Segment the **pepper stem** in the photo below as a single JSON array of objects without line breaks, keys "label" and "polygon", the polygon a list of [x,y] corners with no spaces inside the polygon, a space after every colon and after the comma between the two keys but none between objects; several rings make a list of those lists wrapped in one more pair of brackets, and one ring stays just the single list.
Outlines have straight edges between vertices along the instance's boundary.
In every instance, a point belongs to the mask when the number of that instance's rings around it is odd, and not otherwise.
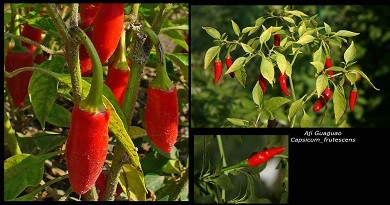
[{"label": "pepper stem", "polygon": [[126,31],[124,30],[122,30],[121,39],[120,37],[120,42],[119,42],[117,50],[118,50],[118,54],[117,59],[116,58],[113,65],[115,69],[125,70],[129,71],[129,67],[127,63],[126,54]]},{"label": "pepper stem", "polygon": [[173,82],[170,79],[166,70],[166,64],[164,52],[161,44],[158,38],[158,37],[154,31],[148,27],[144,26],[146,32],[149,36],[152,41],[152,42],[156,49],[157,59],[157,65],[156,70],[157,74],[155,78],[152,80],[151,85],[152,87],[157,88],[164,91],[168,91],[172,89],[174,86]]},{"label": "pepper stem", "polygon": [[103,80],[103,72],[101,62],[96,50],[91,41],[84,31],[78,27],[74,26],[70,29],[77,35],[85,46],[92,60],[93,68],[93,75],[90,90],[86,98],[81,101],[79,106],[82,110],[94,113],[104,112],[105,108],[102,100]]}]

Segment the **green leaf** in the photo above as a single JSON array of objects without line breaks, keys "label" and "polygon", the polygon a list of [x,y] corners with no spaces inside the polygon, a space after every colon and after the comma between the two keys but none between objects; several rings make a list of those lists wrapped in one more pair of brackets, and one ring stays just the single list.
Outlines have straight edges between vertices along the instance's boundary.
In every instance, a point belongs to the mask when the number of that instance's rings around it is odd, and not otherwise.
[{"label": "green leaf", "polygon": [[351,45],[348,47],[344,54],[344,59],[346,63],[351,62],[354,60],[355,60],[356,54],[356,49],[354,45],[354,42],[352,41]]},{"label": "green leaf", "polygon": [[[45,74],[40,72],[34,72],[29,82],[29,86],[28,87],[30,100],[35,114],[37,118],[41,125],[42,129],[45,129],[45,125],[47,117],[49,114],[56,98],[57,94],[57,90],[58,82],[49,77]],[[64,61],[63,57],[58,56],[51,59],[53,60],[46,61],[38,67],[45,68],[51,71],[57,72],[61,72],[64,66]]]},{"label": "green leaf", "polygon": [[269,111],[270,112],[271,112],[276,109],[285,104],[290,102],[291,100],[287,98],[283,97],[275,97],[271,98],[265,102],[264,106],[265,110]]},{"label": "green leaf", "polygon": [[155,192],[159,189],[164,185],[164,182],[165,176],[161,176],[156,174],[146,174],[145,177],[145,183],[147,187],[147,189],[151,190]]},{"label": "green leaf", "polygon": [[215,46],[210,48],[209,48],[206,53],[205,55],[204,62],[204,69],[206,69],[209,65],[211,62],[219,52],[220,51],[220,47],[219,46]]},{"label": "green leaf", "polygon": [[289,61],[286,60],[286,73],[288,77],[291,77],[292,73],[292,67]]},{"label": "green leaf", "polygon": [[246,80],[247,75],[245,69],[241,68],[243,69],[240,69],[234,72],[235,73],[235,77],[244,88],[245,88]]},{"label": "green leaf", "polygon": [[147,192],[144,181],[144,178],[137,174],[137,170],[132,166],[129,164],[124,164],[121,169],[120,175],[119,178],[120,185],[121,185],[124,192],[127,193],[128,199],[134,201],[145,201],[146,199],[146,192]]},{"label": "green leaf", "polygon": [[362,77],[367,81],[368,81],[368,82],[375,90],[379,91],[381,89],[376,88],[365,73],[360,70],[355,70],[360,74],[361,74]]},{"label": "green leaf", "polygon": [[330,44],[337,46],[338,46],[340,49],[342,45],[341,42],[340,37],[336,36],[334,36],[330,38],[329,41]]},{"label": "green leaf", "polygon": [[295,24],[295,22],[292,18],[288,17],[283,17],[283,19],[292,24]]},{"label": "green leaf", "polygon": [[335,124],[337,124],[340,119],[345,111],[346,107],[346,100],[344,95],[344,91],[342,86],[336,86],[336,88],[334,90],[333,100],[334,106],[335,120]]},{"label": "green leaf", "polygon": [[255,22],[256,27],[258,27],[264,23],[265,19],[264,17],[259,17],[261,18],[258,18]]},{"label": "green leaf", "polygon": [[271,29],[271,33],[274,33],[282,29],[282,26],[278,27],[275,27],[271,26],[270,29]]},{"label": "green leaf", "polygon": [[324,25],[326,34],[330,34],[331,32],[331,28],[328,24],[324,22]]},{"label": "green leaf", "polygon": [[173,54],[166,53],[164,54],[170,58],[173,62],[174,63],[180,68],[183,74],[183,75],[188,82],[189,80],[188,72],[189,68],[189,63],[188,54],[181,53],[177,53]]},{"label": "green leaf", "polygon": [[350,81],[351,85],[353,85],[356,81],[356,74],[354,73],[345,73],[346,78]]},{"label": "green leaf", "polygon": [[263,99],[263,93],[262,89],[261,89],[259,84],[258,84],[256,80],[256,83],[252,91],[252,97],[254,102],[256,103],[259,107]]},{"label": "green leaf", "polygon": [[70,126],[71,118],[71,112],[69,111],[65,108],[55,103],[54,103],[48,116],[47,117],[47,122],[56,126],[63,127],[68,127]]},{"label": "green leaf", "polygon": [[351,37],[359,35],[361,33],[357,33],[346,30],[340,30],[335,34],[333,35],[344,37]]},{"label": "green leaf", "polygon": [[311,123],[311,121],[312,121],[310,116],[304,111],[304,113],[301,119],[300,126],[300,127],[304,128],[306,127],[310,127]]},{"label": "green leaf", "polygon": [[249,122],[249,121],[241,119],[233,118],[227,118],[228,121],[234,125],[241,127],[245,127]]},{"label": "green leaf", "polygon": [[298,33],[300,37],[301,36],[306,32],[306,26],[304,22],[303,21],[301,25],[298,29]]},{"label": "green leaf", "polygon": [[280,53],[276,52],[276,61],[279,68],[281,72],[282,73],[284,74],[288,65],[287,66],[287,61],[284,55]]},{"label": "green leaf", "polygon": [[288,38],[287,37],[285,38],[282,40],[281,39],[280,45],[281,47],[285,47],[285,46],[287,42]]},{"label": "green leaf", "polygon": [[271,35],[271,33],[272,25],[271,27],[267,29],[261,34],[259,39],[260,43],[261,44],[262,44],[270,39]]},{"label": "green leaf", "polygon": [[285,11],[285,12],[293,15],[299,17],[308,17],[308,15],[298,10],[293,10],[289,11]]},{"label": "green leaf", "polygon": [[299,44],[304,45],[311,42],[316,38],[311,35],[303,35],[305,36],[301,36],[300,39],[295,43]]},{"label": "green leaf", "polygon": [[56,37],[60,36],[59,35],[52,21],[49,17],[42,17],[38,16],[28,20],[28,24],[33,27],[37,29],[43,30],[47,32],[50,35]]},{"label": "green leaf", "polygon": [[247,44],[241,43],[241,45],[244,51],[248,53],[252,54],[254,50],[253,51],[252,47],[248,46]]},{"label": "green leaf", "polygon": [[319,99],[322,93],[328,85],[328,80],[327,75],[323,74],[319,76],[318,76],[316,80],[316,86],[317,96]]},{"label": "green leaf", "polygon": [[238,25],[232,20],[231,19],[232,26],[234,31],[237,36],[241,35],[240,34],[240,29]]},{"label": "green leaf", "polygon": [[263,56],[262,61],[260,67],[260,71],[263,76],[271,85],[271,86],[273,85],[274,73],[274,67],[272,63],[268,58],[264,57]]},{"label": "green leaf", "polygon": [[202,27],[209,35],[215,39],[219,39],[221,38],[221,34],[215,29],[211,27]]},{"label": "green leaf", "polygon": [[4,161],[4,200],[11,200],[16,198],[26,187],[31,186],[37,186],[42,179],[44,171],[44,161],[58,154],[57,152],[44,155],[40,155],[36,156],[28,154],[21,154],[15,155],[9,158]]},{"label": "green leaf", "polygon": [[322,71],[324,67],[324,63],[316,61],[317,62],[310,62],[316,69],[316,73],[318,74]]},{"label": "green leaf", "polygon": [[288,116],[288,120],[291,121],[292,119],[298,112],[302,107],[303,103],[303,99],[306,95],[304,96],[300,99],[292,103],[289,110]]},{"label": "green leaf", "polygon": [[245,60],[247,58],[243,57],[239,57],[239,58],[235,60],[231,66],[225,73],[226,74],[233,72],[242,68]]},{"label": "green leaf", "polygon": [[255,29],[257,30],[259,27],[255,26],[253,27],[245,27],[242,31],[242,33],[246,33]]},{"label": "green leaf", "polygon": [[228,190],[234,188],[234,187],[229,178],[226,174],[220,174],[218,178],[214,180],[214,183],[218,184],[221,189],[226,190]]},{"label": "green leaf", "polygon": [[313,57],[313,61],[317,61],[322,63],[322,67],[324,67],[323,65],[325,61],[325,58],[324,53],[322,49],[322,44],[315,53],[314,51]]},{"label": "green leaf", "polygon": [[35,145],[38,146],[42,153],[46,153],[53,149],[54,149],[60,145],[61,145],[66,142],[67,138],[67,136],[64,136],[54,132],[42,131],[44,132],[39,132],[35,134],[34,135],[32,138],[34,142]]},{"label": "green leaf", "polygon": [[155,174],[161,175],[162,174],[165,167],[169,160],[170,159],[166,157],[156,151],[146,154],[146,156],[141,160],[141,164],[145,175],[154,173]]},{"label": "green leaf", "polygon": [[330,70],[342,72],[346,70],[345,69],[341,67],[337,66],[331,66],[333,67],[329,68]]},{"label": "green leaf", "polygon": [[165,20],[164,23],[163,27],[160,32],[165,34],[167,36],[172,39],[174,43],[175,43],[181,47],[188,51],[188,45],[184,38],[183,39],[182,32],[178,30],[188,30],[188,25],[176,25],[169,20]]}]

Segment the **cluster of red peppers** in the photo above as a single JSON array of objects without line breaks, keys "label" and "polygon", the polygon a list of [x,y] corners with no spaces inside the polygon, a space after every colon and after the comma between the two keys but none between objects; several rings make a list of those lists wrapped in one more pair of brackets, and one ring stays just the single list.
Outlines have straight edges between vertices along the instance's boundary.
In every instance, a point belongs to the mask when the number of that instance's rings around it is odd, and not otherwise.
[{"label": "cluster of red peppers", "polygon": [[[91,4],[85,3],[80,5],[80,17],[83,24],[82,24],[81,28],[87,28],[86,32],[88,36],[92,39],[93,44],[97,50],[101,63],[106,62],[114,52],[116,48],[121,36],[124,19],[124,3],[110,4]],[[85,47],[81,46],[80,49],[80,65],[83,76],[87,76],[91,73],[92,67],[92,62],[90,57],[86,51]]]}]

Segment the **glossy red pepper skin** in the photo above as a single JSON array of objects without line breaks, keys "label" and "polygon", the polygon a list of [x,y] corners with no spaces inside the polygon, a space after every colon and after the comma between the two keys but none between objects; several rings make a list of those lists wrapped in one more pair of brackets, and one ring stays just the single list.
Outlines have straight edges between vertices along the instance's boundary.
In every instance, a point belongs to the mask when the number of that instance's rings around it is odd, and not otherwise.
[{"label": "glossy red pepper skin", "polygon": [[[43,42],[42,41],[42,31],[39,29],[34,28],[29,25],[28,23],[24,23],[23,26],[24,26],[22,31],[21,36],[28,38],[39,43]],[[29,49],[33,54],[36,49],[36,46],[33,45],[26,42],[22,41],[22,46],[23,46]]]},{"label": "glossy red pepper skin", "polygon": [[286,74],[279,73],[278,80],[278,81],[280,88],[284,94],[284,95],[289,96],[290,96],[290,94],[287,87]]},{"label": "glossy red pepper skin", "polygon": [[215,84],[218,83],[218,82],[220,79],[222,75],[222,69],[223,65],[221,61],[220,60],[216,60],[214,63],[214,82]]},{"label": "glossy red pepper skin", "polygon": [[75,105],[72,112],[72,117],[69,134],[66,145],[66,157],[69,174],[69,179],[71,186],[76,193],[81,195],[87,192],[96,181],[102,170],[106,157],[108,146],[108,126],[110,115],[109,110],[95,114],[81,110],[78,105]]},{"label": "glossy red pepper skin", "polygon": [[[115,68],[114,68],[112,63],[109,63],[108,73],[105,82],[106,85],[110,88],[121,107],[125,96],[127,86],[129,77],[130,77],[130,71],[128,70],[123,70]],[[131,67],[131,64],[129,60],[128,63],[129,67]]]},{"label": "glossy red pepper skin", "polygon": [[[98,199],[99,201],[104,199],[105,193],[106,191],[107,179],[106,175],[102,172],[101,172],[98,177],[95,183],[96,188],[98,191]],[[116,196],[120,195],[123,191],[123,190],[119,183],[118,183],[116,191]]]},{"label": "glossy red pepper skin", "polygon": [[334,76],[333,78],[334,73],[333,70],[327,70],[332,67],[332,59],[333,58],[329,57],[327,58],[326,59],[325,64],[326,72],[328,76],[332,76],[330,78],[333,82]]},{"label": "glossy red pepper skin", "polygon": [[102,63],[106,62],[111,56],[114,52],[119,42],[123,27],[124,19],[124,2],[119,4],[102,4],[96,16],[94,26],[92,33],[92,41],[98,53],[100,59]]},{"label": "glossy red pepper skin", "polygon": [[[80,44],[79,51],[79,57],[80,63],[81,73],[83,77],[88,76],[91,74],[92,70],[92,60],[87,51],[87,50],[83,44]],[[91,39],[92,39],[92,31],[88,31],[87,33],[86,31],[87,36]]]},{"label": "glossy red pepper skin", "polygon": [[323,108],[330,99],[332,95],[332,90],[330,88],[326,88],[323,92],[321,96],[315,103],[313,107],[313,111],[316,112],[317,112]]},{"label": "glossy red pepper skin", "polygon": [[358,95],[358,91],[354,89],[350,91],[349,100],[349,104],[350,110],[351,112],[355,109],[354,108]]},{"label": "glossy red pepper skin", "polygon": [[[24,71],[15,76],[11,78],[6,78],[6,82],[8,90],[13,101],[16,106],[21,108],[24,104],[24,101],[28,94],[28,87],[29,81],[32,75],[32,71]],[[31,51],[27,50],[23,52],[13,52],[12,48],[8,53],[5,59],[5,69],[7,72],[11,72],[23,67],[32,67],[34,63],[34,59],[33,55]]]},{"label": "glossy red pepper skin", "polygon": [[[233,63],[233,61],[231,57],[226,57],[225,60],[225,64],[226,62],[227,69],[229,69]],[[229,74],[233,79],[235,77],[235,73],[233,72],[229,73]]]},{"label": "glossy red pepper skin", "polygon": [[258,81],[261,88],[264,94],[266,93],[267,80],[260,74],[259,77],[259,81]]},{"label": "glossy red pepper skin", "polygon": [[176,142],[178,133],[178,106],[177,91],[176,87],[172,88],[171,90],[167,91],[160,90],[151,86],[149,86],[147,94],[147,99],[145,115],[146,129],[147,134],[154,145],[161,150],[166,153],[170,153],[172,148]]},{"label": "glossy red pepper skin", "polygon": [[274,46],[280,46],[280,34],[275,34],[274,37]]},{"label": "glossy red pepper skin", "polygon": [[249,167],[254,167],[264,163],[271,159],[272,157],[285,151],[285,148],[283,147],[274,147],[257,153],[248,158],[247,162],[248,162]]},{"label": "glossy red pepper skin", "polygon": [[92,25],[101,5],[101,4],[83,3],[81,3],[80,6],[80,18],[84,26],[88,27],[88,26]]}]

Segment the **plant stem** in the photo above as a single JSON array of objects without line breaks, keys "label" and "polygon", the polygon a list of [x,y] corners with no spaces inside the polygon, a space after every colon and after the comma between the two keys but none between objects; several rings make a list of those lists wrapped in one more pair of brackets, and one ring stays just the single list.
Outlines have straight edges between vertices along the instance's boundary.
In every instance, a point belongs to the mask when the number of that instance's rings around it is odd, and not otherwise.
[{"label": "plant stem", "polygon": [[89,112],[97,113],[105,111],[106,109],[103,103],[102,97],[103,89],[103,71],[101,62],[96,50],[88,36],[87,36],[83,30],[76,26],[71,27],[74,34],[78,36],[83,44],[84,44],[86,49],[87,49],[88,53],[92,60],[93,68],[93,75],[90,90],[85,100],[80,101],[80,107],[86,111],[91,111]]},{"label": "plant stem", "polygon": [[32,40],[28,38],[21,36],[6,32],[4,35],[5,37],[9,37],[23,41],[36,46],[36,47],[41,49],[47,53],[53,55],[64,55],[64,51],[63,50],[55,51],[47,47]]},{"label": "plant stem", "polygon": [[54,25],[59,33],[61,38],[64,43],[65,47],[65,58],[69,68],[71,76],[72,88],[74,103],[77,104],[79,103],[81,99],[82,87],[80,86],[81,82],[81,74],[79,62],[79,45],[77,41],[73,39],[69,33],[67,28],[65,24],[57,11],[55,4],[45,4],[46,9],[48,14],[51,18]]},{"label": "plant stem", "polygon": [[[226,157],[225,157],[223,145],[221,135],[217,135],[217,139],[220,155],[220,156],[222,160],[222,166],[225,167],[226,167]],[[222,202],[225,202],[226,200],[225,190],[222,190]],[[223,173],[225,173],[224,171]]]},{"label": "plant stem", "polygon": [[[289,79],[289,81],[291,89],[294,102],[296,101],[296,97],[294,87],[292,76],[292,74]],[[301,47],[296,51],[296,52],[291,63],[291,68],[294,64],[298,54]],[[293,127],[295,123],[296,117],[296,116],[295,114],[292,120],[291,127]]]},{"label": "plant stem", "polygon": [[5,141],[7,144],[9,148],[12,155],[22,154],[22,152],[18,144],[18,142],[15,135],[16,134],[12,126],[7,113],[6,112],[4,108],[4,129]]},{"label": "plant stem", "polygon": [[97,201],[98,199],[98,197],[95,185],[94,185],[83,195],[83,199],[87,201]]}]

